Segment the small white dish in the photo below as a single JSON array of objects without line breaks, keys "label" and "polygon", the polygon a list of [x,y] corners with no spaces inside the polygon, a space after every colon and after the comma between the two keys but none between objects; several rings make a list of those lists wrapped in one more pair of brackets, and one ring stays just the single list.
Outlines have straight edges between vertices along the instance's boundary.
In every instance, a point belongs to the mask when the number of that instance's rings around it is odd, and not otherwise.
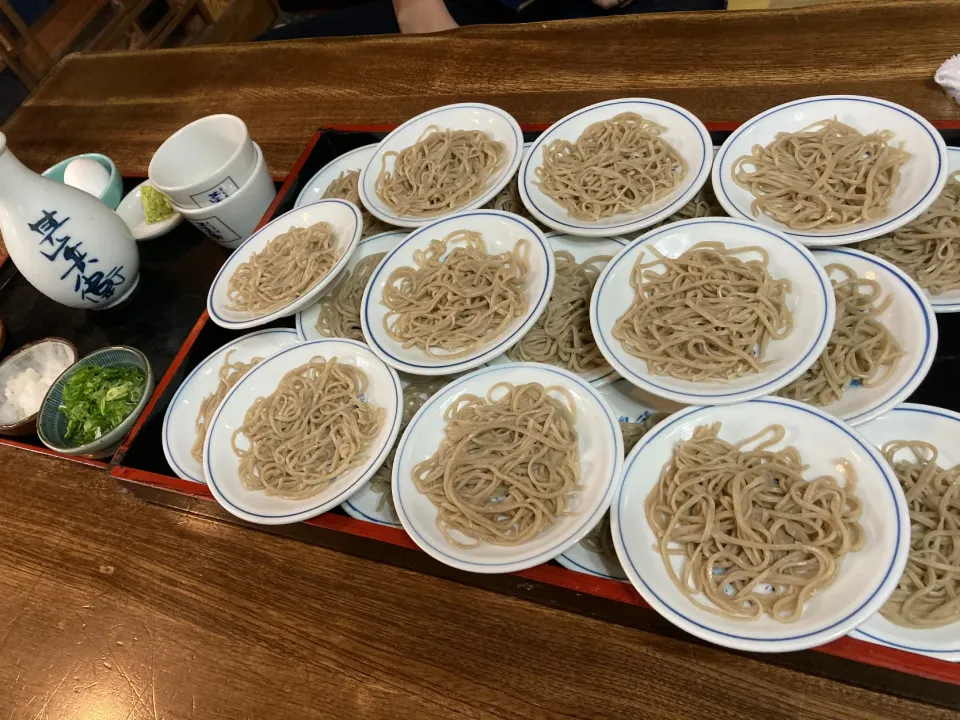
[{"label": "small white dish", "polygon": [[566,569],[601,578],[623,582],[629,582],[617,558],[597,553],[587,549],[582,540],[577,543],[555,558],[556,562]]},{"label": "small white dish", "polygon": [[[581,540],[605,513],[618,485],[623,462],[623,445],[614,410],[589,383],[564,370],[536,363],[520,363],[479,369],[456,380],[428,400],[410,422],[397,447],[394,464],[393,481],[394,504],[403,527],[423,550],[439,561],[462,570],[480,573],[508,573],[535,566],[552,559]],[[507,382],[517,385],[534,382],[564,388],[574,399],[576,406],[576,427],[579,437],[581,489],[572,504],[570,515],[560,518],[533,540],[511,547],[486,543],[470,549],[455,547],[446,540],[436,523],[437,509],[428,498],[417,490],[412,477],[413,466],[435,453],[445,433],[444,411],[464,393],[485,397],[492,385]]]},{"label": "small white dish", "polygon": [[[905,565],[909,548],[909,521],[906,502],[892,469],[868,440],[847,425],[810,406],[781,398],[766,397],[737,405],[687,408],[662,421],[640,440],[625,462],[624,480],[611,511],[613,542],[628,578],[647,602],[669,621],[697,637],[722,646],[749,652],[786,652],[816,647],[846,634],[876,612],[893,591]],[[867,536],[863,549],[843,559],[835,581],[807,602],[799,619],[788,625],[766,616],[753,620],[733,619],[698,608],[675,586],[663,565],[655,533],[646,520],[644,505],[679,440],[689,439],[696,427],[722,421],[721,437],[731,442],[750,437],[772,423],[782,425],[787,432],[782,444],[797,447],[807,468],[803,476],[808,479],[829,473],[843,483],[838,461],[845,457],[857,475],[857,496],[862,502],[861,524]],[[680,569],[681,559],[676,557],[674,567]]]},{"label": "small white dish", "polygon": [[[363,333],[372,350],[386,362],[399,370],[416,375],[444,375],[460,373],[483,364],[505,352],[529,330],[546,307],[555,278],[555,260],[550,245],[541,232],[533,223],[517,215],[493,210],[473,210],[445,218],[412,232],[384,258],[373,274],[364,294],[361,306],[361,321]],[[489,253],[497,254],[513,250],[519,240],[526,239],[529,249],[529,270],[526,286],[527,312],[514,320],[505,332],[468,354],[454,358],[432,357],[418,347],[406,348],[389,337],[384,328],[384,319],[388,310],[382,302],[383,290],[391,273],[399,267],[415,267],[414,252],[428,248],[432,240],[440,240],[450,233],[460,230],[469,230],[481,233]]]},{"label": "small white dish", "polygon": [[[519,171],[519,188],[522,201],[532,215],[539,221],[558,231],[580,236],[603,237],[628,233],[653,225],[671,216],[691,200],[708,179],[712,160],[712,140],[703,123],[694,115],[680,106],[665,101],[640,98],[626,98],[601,102],[573,112],[555,123],[536,139],[529,153],[525,156]],[[682,182],[667,196],[633,213],[618,215],[596,221],[576,220],[561,206],[540,190],[535,171],[543,162],[543,148],[553,140],[575,141],[588,126],[596,122],[609,119],[623,112],[634,112],[665,127],[664,139],[672,145],[687,163],[687,172]]]},{"label": "small white dish", "polygon": [[933,310],[920,288],[902,271],[881,258],[850,248],[834,248],[814,251],[813,256],[824,268],[833,263],[845,264],[857,272],[857,276],[877,280],[883,287],[882,302],[891,292],[895,299],[889,308],[878,318],[900,343],[906,354],[900,361],[895,371],[882,385],[868,388],[859,385],[847,387],[840,400],[820,409],[856,427],[886,412],[905,400],[913,393],[925,378],[933,362],[938,342],[938,327]]},{"label": "small white dish", "polygon": [[[399,230],[386,232],[370,236],[359,241],[356,249],[350,257],[342,272],[352,272],[361,260],[371,255],[388,252],[392,249],[409,234],[407,230]],[[301,340],[306,341],[327,338],[316,330],[320,309],[319,301],[297,313],[295,321],[296,331]]]},{"label": "small white dish", "polygon": [[183,219],[182,215],[175,210],[169,217],[156,223],[148,224],[145,219],[141,195],[142,188],[146,185],[150,185],[149,179],[141,183],[126,195],[119,204],[116,211],[128,226],[135,240],[140,241],[149,240],[166,234],[179,225]]},{"label": "small white dish", "polygon": [[[489,180],[483,193],[454,212],[459,213],[483,206],[496,196],[515,174],[520,164],[523,146],[523,136],[517,121],[506,111],[490,105],[479,103],[459,103],[433,109],[409,120],[391,132],[380,144],[361,172],[358,185],[361,202],[375,216],[386,223],[403,227],[418,227],[449,216],[454,213],[425,217],[402,216],[396,214],[386,206],[376,193],[376,181],[381,171],[384,153],[391,151],[399,152],[415,144],[428,127],[435,124],[442,130],[481,130],[505,145],[505,158],[500,168]],[[392,170],[396,158],[387,158],[387,169]]]},{"label": "small white dish", "polygon": [[[659,397],[685,404],[730,404],[769,394],[788,384],[813,363],[828,342],[835,318],[835,302],[831,286],[825,272],[805,247],[782,234],[754,223],[726,218],[698,218],[669,224],[651,231],[628,246],[605,267],[595,287],[591,305],[591,324],[598,346],[612,367],[622,376],[639,387]],[[718,380],[695,382],[651,374],[645,361],[626,352],[612,333],[615,323],[632,304],[635,294],[630,284],[630,276],[641,253],[648,262],[656,257],[647,249],[652,247],[669,257],[675,257],[696,244],[705,241],[719,241],[730,247],[760,246],[769,253],[769,271],[774,278],[789,278],[792,286],[787,303],[793,314],[793,328],[789,336],[768,344],[765,360],[769,364],[760,372],[728,381]]]},{"label": "small white dish", "polygon": [[[712,181],[717,199],[732,217],[749,220],[784,233],[810,247],[821,247],[848,244],[887,234],[916,218],[937,198],[946,183],[948,172],[946,145],[942,137],[927,120],[907,108],[885,100],[855,95],[830,95],[802,99],[779,105],[752,118],[735,130],[722,145],[712,172]],[[736,184],[731,171],[738,158],[750,154],[753,146],[767,146],[779,132],[795,132],[819,121],[834,118],[865,133],[887,129],[895,133],[891,143],[904,148],[912,157],[902,166],[899,186],[890,202],[887,215],[875,221],[837,229],[793,230],[762,213],[755,217],[750,207],[755,199],[750,191]]]},{"label": "small white dish", "polygon": [[[363,227],[359,209],[351,203],[342,200],[328,199],[289,211],[269,222],[234,251],[218,272],[207,295],[207,310],[212,320],[217,324],[228,329],[244,329],[263,325],[273,320],[292,315],[313,303],[336,278],[347,263],[357,245]],[[230,309],[227,294],[229,281],[234,272],[256,252],[261,252],[271,240],[295,227],[307,227],[322,221],[329,223],[336,233],[339,257],[326,275],[302,295],[279,309],[260,315]]]},{"label": "small white dish", "polygon": [[[605,255],[614,256],[630,243],[626,239],[617,237],[599,238],[578,237],[556,232],[550,232],[545,236],[554,252],[563,251],[571,252],[576,261],[582,263],[592,257]],[[596,387],[601,387],[615,381],[618,377],[616,370],[605,364],[581,375],[585,379]],[[500,364],[507,364],[517,362],[509,357],[505,353],[489,361],[491,365]],[[603,264],[597,263],[596,267],[601,268]]]},{"label": "small white dish", "polygon": [[[204,473],[213,496],[230,513],[249,522],[268,525],[295,523],[314,517],[340,504],[363,486],[387,457],[399,431],[403,400],[399,379],[394,371],[370,352],[369,348],[356,341],[337,339],[312,341],[289,347],[258,364],[230,390],[213,417],[204,445]],[[367,460],[363,465],[350,469],[315,496],[298,500],[290,500],[245,489],[238,474],[238,459],[230,443],[234,431],[242,425],[245,413],[257,398],[267,396],[274,392],[285,373],[308,362],[317,356],[356,366],[366,374],[368,383],[365,400],[385,410],[383,424],[377,437],[365,451]],[[241,436],[237,445],[248,441]]]},{"label": "small white dish", "polygon": [[183,381],[171,400],[165,412],[162,428],[162,446],[165,457],[172,470],[182,479],[205,484],[202,464],[193,458],[192,450],[196,435],[195,424],[201,403],[209,395],[216,391],[219,385],[219,373],[228,352],[231,362],[249,362],[256,357],[267,358],[278,352],[299,342],[295,331],[288,328],[272,328],[253,332],[230,342],[216,350],[199,363]]},{"label": "small white dish", "polygon": [[343,172],[352,171],[361,171],[366,165],[377,149],[378,143],[373,143],[347,152],[335,158],[328,163],[312,177],[300,192],[295,203],[296,208],[321,200],[329,185],[337,179]]},{"label": "small white dish", "polygon": [[[922,440],[936,446],[938,450],[937,464],[941,467],[950,468],[960,464],[960,414],[949,410],[921,404],[905,403],[858,428],[868,441],[880,448],[887,442],[897,440]],[[851,633],[852,637],[952,662],[960,662],[960,622],[938,628],[906,628],[892,623],[877,612]]]}]

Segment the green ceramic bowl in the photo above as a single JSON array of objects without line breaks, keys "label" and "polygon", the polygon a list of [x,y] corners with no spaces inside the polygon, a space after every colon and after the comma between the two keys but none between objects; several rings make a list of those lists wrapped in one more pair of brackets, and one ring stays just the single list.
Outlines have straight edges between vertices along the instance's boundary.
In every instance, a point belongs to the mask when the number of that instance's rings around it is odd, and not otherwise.
[{"label": "green ceramic bowl", "polygon": [[[153,374],[148,360],[140,351],[128,346],[109,346],[96,351],[82,358],[61,374],[48,391],[41,405],[37,419],[37,432],[42,442],[49,448],[66,455],[99,458],[112,456],[134,424],[146,405],[153,391],[154,383]],[[142,370],[145,376],[145,386],[143,395],[134,410],[115,428],[96,440],[84,445],[72,445],[64,438],[67,427],[67,417],[59,410],[64,385],[78,369],[87,366],[112,367],[121,366],[133,366]]]},{"label": "green ceramic bowl", "polygon": [[43,176],[61,183],[64,183],[64,174],[66,167],[71,161],[81,158],[91,158],[106,169],[110,175],[108,184],[99,197],[111,209],[116,210],[123,196],[122,178],[112,160],[103,154],[95,153],[87,153],[65,159],[44,171]]}]

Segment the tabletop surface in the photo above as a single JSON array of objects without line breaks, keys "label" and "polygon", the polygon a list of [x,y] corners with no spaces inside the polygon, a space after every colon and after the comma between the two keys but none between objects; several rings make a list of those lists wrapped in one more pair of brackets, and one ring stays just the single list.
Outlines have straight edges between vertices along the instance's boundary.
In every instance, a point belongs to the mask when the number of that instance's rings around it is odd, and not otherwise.
[{"label": "tabletop surface", "polygon": [[[145,503],[94,469],[0,447],[0,717],[21,718],[442,718],[613,717],[634,718],[946,718],[948,711],[830,681],[717,649],[603,622]],[[736,122],[777,103],[816,93],[873,94],[906,104],[931,119],[960,121],[960,109],[931,80],[937,65],[957,50],[960,2],[900,0],[767,13],[678,14],[530,26],[474,27],[430,37],[376,37],[188,49],[167,52],[72,56],[63,62],[4,127],[14,153],[36,169],[85,150],[105,152],[126,175],[144,175],[152,151],[176,128],[207,113],[230,112],[245,118],[277,177],[285,176],[318,125],[395,123],[439,104],[467,100],[493,102],[525,122],[549,122],[583,105],[617,96],[653,96],[681,103],[705,120]]]}]

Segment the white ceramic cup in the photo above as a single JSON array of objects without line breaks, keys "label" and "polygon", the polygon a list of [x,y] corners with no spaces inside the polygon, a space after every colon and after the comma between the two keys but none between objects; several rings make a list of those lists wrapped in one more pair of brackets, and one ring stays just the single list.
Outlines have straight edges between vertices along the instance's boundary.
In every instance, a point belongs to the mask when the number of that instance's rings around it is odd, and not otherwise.
[{"label": "white ceramic cup", "polygon": [[148,170],[148,176],[152,184],[169,198],[173,204],[181,208],[202,208],[220,203],[239,192],[255,171],[257,156],[246,125],[240,118],[227,114],[218,114],[199,119],[185,126],[165,140],[151,159]]},{"label": "white ceramic cup", "polygon": [[247,182],[225,200],[215,205],[191,209],[180,207],[174,208],[193,225],[210,238],[219,244],[230,249],[234,249],[250,236],[276,196],[276,190],[268,170],[260,147],[254,142],[256,161],[255,169]]}]

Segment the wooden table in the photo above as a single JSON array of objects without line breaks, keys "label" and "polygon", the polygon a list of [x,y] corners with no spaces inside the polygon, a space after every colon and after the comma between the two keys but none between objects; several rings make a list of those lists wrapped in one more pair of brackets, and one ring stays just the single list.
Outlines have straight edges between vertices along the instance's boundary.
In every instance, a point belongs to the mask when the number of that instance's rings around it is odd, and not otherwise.
[{"label": "wooden table", "polygon": [[[604,622],[145,503],[94,469],[0,447],[0,718],[442,718],[611,717],[634,718],[947,718],[953,713],[687,642]],[[395,123],[432,106],[463,99],[494,101],[525,122],[547,122],[590,102],[623,95],[649,95],[679,102],[708,120],[735,122],[781,101],[815,93],[856,92],[897,100],[934,119],[960,120],[960,110],[930,80],[938,63],[955,51],[960,3],[899,1],[783,12],[656,16],[532,27],[471,28],[435,37],[391,37],[204,48],[158,53],[75,56],[62,63],[5,127],[12,150],[37,169],[73,153],[96,150],[108,153],[125,174],[144,174],[153,149],[178,126],[210,112],[233,112],[245,118],[278,177],[285,175],[315,128],[325,123]]]}]

